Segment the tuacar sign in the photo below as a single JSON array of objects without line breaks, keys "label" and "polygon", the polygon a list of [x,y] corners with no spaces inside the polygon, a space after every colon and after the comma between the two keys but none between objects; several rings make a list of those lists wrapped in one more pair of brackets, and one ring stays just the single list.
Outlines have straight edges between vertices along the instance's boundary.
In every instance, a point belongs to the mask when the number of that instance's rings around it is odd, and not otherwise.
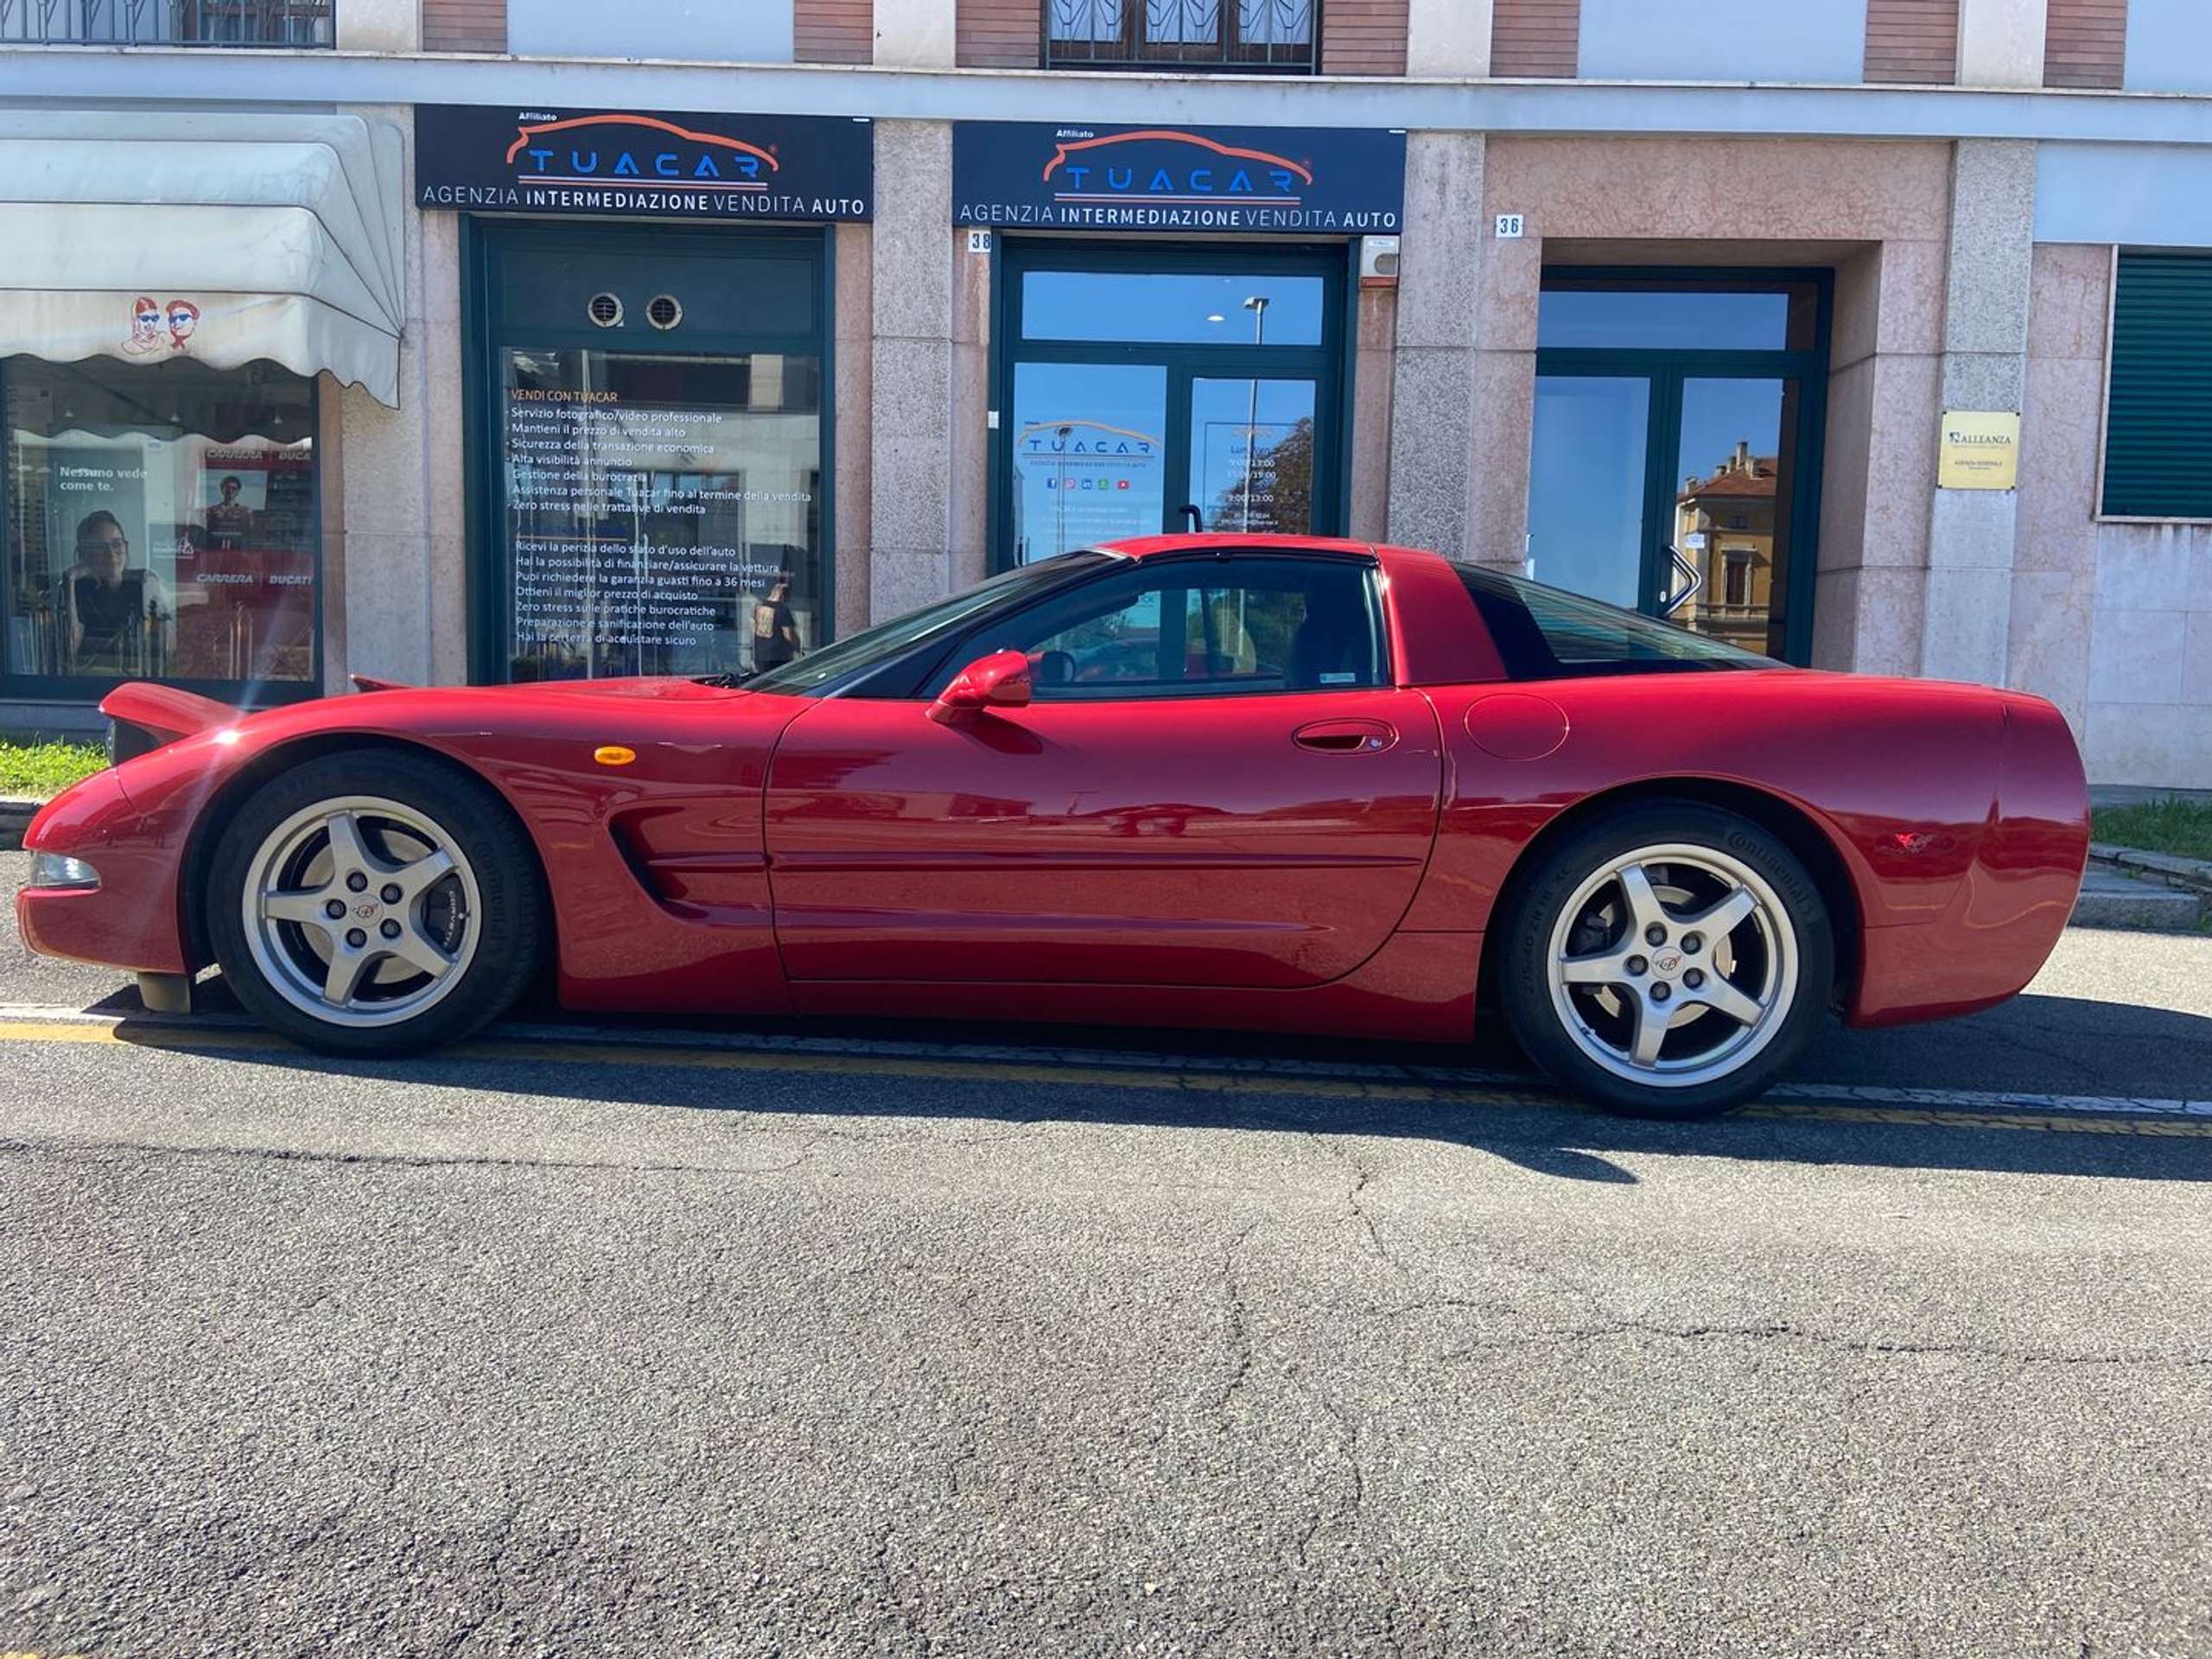
[{"label": "tuacar sign", "polygon": [[873,145],[870,123],[845,118],[596,109],[517,109],[503,106],[421,105],[416,111],[417,206],[424,209],[658,218],[818,221],[868,219],[872,214]]},{"label": "tuacar sign", "polygon": [[1268,128],[1073,126],[1048,124],[960,123],[954,131],[953,184],[955,225],[1066,230],[1173,230],[1392,235],[1402,229],[1406,139],[1402,130]]}]

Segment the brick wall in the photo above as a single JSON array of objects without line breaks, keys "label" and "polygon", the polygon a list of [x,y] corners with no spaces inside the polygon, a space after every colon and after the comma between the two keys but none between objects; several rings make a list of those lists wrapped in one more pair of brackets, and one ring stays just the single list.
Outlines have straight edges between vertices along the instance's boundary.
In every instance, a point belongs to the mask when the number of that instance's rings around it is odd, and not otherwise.
[{"label": "brick wall", "polygon": [[867,64],[872,61],[874,51],[874,0],[793,0],[794,55],[798,61]]},{"label": "brick wall", "polygon": [[422,0],[421,20],[423,49],[433,52],[478,52],[501,53],[506,50],[506,0]]},{"label": "brick wall", "polygon": [[2048,87],[2117,89],[2122,86],[2127,16],[2127,0],[2049,0],[2044,81]]},{"label": "brick wall", "polygon": [[1868,0],[1864,74],[1868,82],[1930,84],[1953,84],[1956,79],[1959,0]]},{"label": "brick wall", "polygon": [[1492,29],[1491,73],[1497,76],[1573,78],[1577,73],[1580,0],[1495,0]]},{"label": "brick wall", "polygon": [[1322,0],[1321,73],[1334,75],[1404,75],[1407,67],[1408,0]]},{"label": "brick wall", "polygon": [[956,17],[956,60],[959,67],[982,68],[1034,68],[1039,67],[1042,30],[1042,0],[957,0]]}]

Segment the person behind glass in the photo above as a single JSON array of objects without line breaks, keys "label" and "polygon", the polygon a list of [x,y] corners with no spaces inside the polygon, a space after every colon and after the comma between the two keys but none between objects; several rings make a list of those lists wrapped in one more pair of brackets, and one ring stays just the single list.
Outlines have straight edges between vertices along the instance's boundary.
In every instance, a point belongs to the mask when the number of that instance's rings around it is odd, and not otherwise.
[{"label": "person behind glass", "polygon": [[247,545],[252,534],[253,513],[240,499],[243,481],[234,474],[224,477],[219,483],[219,501],[208,506],[206,512],[206,529],[214,546],[232,550]]},{"label": "person behind glass", "polygon": [[753,612],[753,667],[757,671],[779,666],[794,659],[802,651],[794,612],[789,603],[790,582],[780,577],[756,603]]},{"label": "person behind glass", "polygon": [[165,665],[174,632],[175,607],[160,576],[148,567],[130,568],[129,543],[120,521],[111,512],[99,509],[81,519],[76,529],[76,562],[62,576],[59,595],[67,656],[63,671],[79,672],[105,669],[122,673],[160,671]]}]

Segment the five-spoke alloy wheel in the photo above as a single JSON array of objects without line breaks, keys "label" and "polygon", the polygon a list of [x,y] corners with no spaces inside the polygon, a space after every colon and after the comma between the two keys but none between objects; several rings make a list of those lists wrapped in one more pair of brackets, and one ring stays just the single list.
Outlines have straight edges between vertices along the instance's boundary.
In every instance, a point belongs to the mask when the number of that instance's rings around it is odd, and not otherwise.
[{"label": "five-spoke alloy wheel", "polygon": [[1621,1110],[1652,1116],[1700,1117],[1744,1103],[1794,1058],[1817,1029],[1832,991],[1834,953],[1828,918],[1815,884],[1785,844],[1761,826],[1707,805],[1656,803],[1589,824],[1549,849],[1505,906],[1501,991],[1516,1035],[1535,1060],[1563,1084]]},{"label": "five-spoke alloy wheel", "polygon": [[324,757],[282,775],[252,797],[227,827],[213,859],[206,912],[218,959],[241,1001],[264,1021],[310,1046],[352,1054],[406,1052],[454,1039],[505,1010],[525,986],[537,961],[544,908],[535,861],[504,804],[476,778],[428,755],[371,751]]}]

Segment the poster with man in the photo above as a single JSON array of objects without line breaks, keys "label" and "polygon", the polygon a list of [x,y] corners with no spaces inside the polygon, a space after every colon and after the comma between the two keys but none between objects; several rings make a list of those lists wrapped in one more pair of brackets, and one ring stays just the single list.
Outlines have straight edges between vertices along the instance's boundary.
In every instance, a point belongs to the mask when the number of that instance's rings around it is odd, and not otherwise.
[{"label": "poster with man", "polygon": [[207,546],[223,550],[238,550],[255,544],[258,517],[267,504],[268,474],[263,468],[228,468],[219,462],[206,466],[201,474],[201,503]]}]

